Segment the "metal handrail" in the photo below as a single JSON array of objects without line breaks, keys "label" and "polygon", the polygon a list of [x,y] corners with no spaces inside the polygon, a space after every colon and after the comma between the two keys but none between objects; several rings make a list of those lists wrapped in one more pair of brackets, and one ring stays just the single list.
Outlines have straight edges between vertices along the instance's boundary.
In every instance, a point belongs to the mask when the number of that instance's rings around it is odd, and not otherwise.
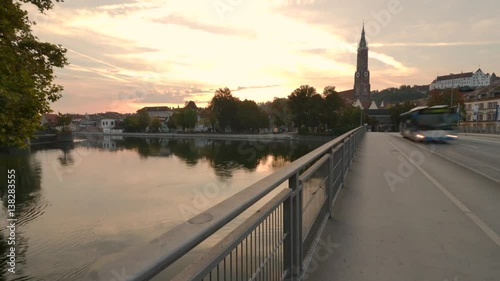
[{"label": "metal handrail", "polygon": [[[151,279],[212,235],[260,200],[284,182],[295,176],[298,183],[299,171],[314,163],[320,158],[322,163],[327,162],[330,157],[324,157],[325,153],[331,153],[338,146],[344,146],[347,150],[343,151],[343,161],[347,160],[342,172],[344,176],[347,171],[343,170],[349,167],[353,148],[358,143],[354,138],[354,134],[364,127],[358,127],[319,147],[270,175],[249,186],[243,190],[219,203],[186,222],[179,225],[147,244],[127,252],[127,256],[111,262],[105,267],[119,271],[126,268],[126,274],[134,281],[143,281]],[[111,272],[101,271],[95,273],[99,280],[114,280]],[[154,260],[153,264],[137,258],[145,256],[146,252],[149,260]]]}]

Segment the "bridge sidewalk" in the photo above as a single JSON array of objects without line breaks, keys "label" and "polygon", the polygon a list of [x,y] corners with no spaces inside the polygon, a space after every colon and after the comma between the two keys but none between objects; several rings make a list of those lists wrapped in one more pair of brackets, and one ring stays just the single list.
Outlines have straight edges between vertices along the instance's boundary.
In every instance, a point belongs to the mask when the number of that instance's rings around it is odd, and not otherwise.
[{"label": "bridge sidewalk", "polygon": [[[419,170],[415,170],[410,176],[406,174],[408,170],[401,169],[402,160],[401,153],[392,143],[404,146],[404,139],[397,142],[395,138],[383,133],[367,133],[361,144],[346,180],[346,186],[341,192],[332,213],[333,218],[328,221],[310,265],[310,269],[306,274],[306,280],[359,281],[466,281],[500,281],[500,247],[490,239],[447,197],[425,176]],[[386,177],[392,175],[403,177],[404,182],[392,186]]]}]

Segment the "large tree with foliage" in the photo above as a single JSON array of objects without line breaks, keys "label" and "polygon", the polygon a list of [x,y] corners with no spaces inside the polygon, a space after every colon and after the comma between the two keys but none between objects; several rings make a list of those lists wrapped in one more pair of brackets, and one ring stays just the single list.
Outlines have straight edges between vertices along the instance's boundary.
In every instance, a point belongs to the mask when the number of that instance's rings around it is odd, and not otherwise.
[{"label": "large tree with foliage", "polygon": [[137,115],[135,114],[133,115],[131,115],[124,118],[123,123],[123,127],[125,132],[136,132],[140,131],[139,126],[139,120]]},{"label": "large tree with foliage", "polygon": [[335,91],[335,87],[328,86],[325,87],[323,92],[324,102],[324,108],[323,121],[330,129],[340,124],[340,118],[342,114],[342,111],[344,107],[344,101],[340,95]]},{"label": "large tree with foliage", "polygon": [[300,128],[303,126],[310,126],[311,115],[315,114],[311,111],[311,101],[313,96],[317,94],[316,89],[307,85],[303,85],[293,91],[288,97],[290,110],[293,116],[293,120],[296,126]]},{"label": "large tree with foliage", "polygon": [[64,131],[71,123],[72,121],[72,119],[71,115],[67,114],[63,114],[59,112],[58,113],[58,117],[57,122],[58,126],[62,126]]},{"label": "large tree with foliage", "polygon": [[156,116],[152,118],[150,124],[150,131],[155,133],[160,131],[162,126],[161,120]]},{"label": "large tree with foliage", "polygon": [[239,99],[232,96],[230,89],[226,88],[220,88],[216,90],[216,91],[214,96],[210,102],[208,107],[214,114],[217,120],[220,129],[223,131],[228,127],[234,129],[236,125],[236,118],[237,110]]},{"label": "large tree with foliage", "polygon": [[146,110],[139,110],[137,113],[138,123],[138,127],[141,132],[145,132],[148,127],[150,126],[151,122],[151,118],[149,114]]},{"label": "large tree with foliage", "polygon": [[212,132],[216,130],[215,129],[217,124],[217,120],[214,112],[208,108],[206,108],[200,110],[200,123],[208,127]]},{"label": "large tree with foliage", "polygon": [[196,110],[190,107],[187,107],[183,109],[184,113],[184,121],[183,128],[188,129],[192,129],[196,126],[198,119],[198,115]]},{"label": "large tree with foliage", "polygon": [[21,2],[30,3],[36,6],[42,14],[53,7],[53,0],[2,0],[0,8],[0,146],[18,146],[22,147],[27,145],[25,141],[33,135],[40,126],[41,114],[51,112],[50,103],[60,99],[63,87],[54,83],[55,76],[53,71],[55,67],[64,67],[67,63],[65,56],[66,50],[60,46],[40,41],[37,37],[33,35],[31,26],[35,23],[29,20],[27,11],[23,9]]},{"label": "large tree with foliage", "polygon": [[407,101],[403,103],[399,103],[395,105],[390,108],[391,116],[391,120],[393,124],[398,124],[399,126],[400,120],[400,115],[403,113],[407,112],[416,106],[417,105],[410,101]]},{"label": "large tree with foliage", "polygon": [[246,100],[238,102],[237,119],[236,118],[237,129],[247,131],[256,132],[257,129],[267,127],[269,124],[269,118],[266,112],[253,101],[244,99]]},{"label": "large tree with foliage", "polygon": [[279,127],[284,126],[290,129],[293,122],[293,117],[291,113],[288,100],[285,98],[277,98],[275,97],[270,106],[270,115],[272,119],[275,126]]},{"label": "large tree with foliage", "polygon": [[434,90],[429,93],[428,102],[427,106],[440,105],[451,105],[456,108],[458,104],[459,105],[463,108],[464,102],[464,100],[461,93],[460,93],[458,89],[441,89],[439,90]]},{"label": "large tree with foliage", "polygon": [[189,108],[187,104],[185,108],[179,109],[173,114],[171,118],[173,121],[175,127],[177,128],[181,127],[183,130],[188,129],[193,129],[196,125],[198,117],[197,116],[197,111],[190,107]]}]

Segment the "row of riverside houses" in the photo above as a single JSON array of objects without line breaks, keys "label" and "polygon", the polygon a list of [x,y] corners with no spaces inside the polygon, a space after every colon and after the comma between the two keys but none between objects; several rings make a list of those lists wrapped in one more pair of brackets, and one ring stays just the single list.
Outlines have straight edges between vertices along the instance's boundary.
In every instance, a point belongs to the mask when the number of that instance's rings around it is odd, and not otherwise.
[{"label": "row of riverside houses", "polygon": [[489,133],[500,134],[500,81],[497,80],[495,83],[485,87],[479,88],[474,91],[463,94],[466,114],[464,123],[463,121],[459,129],[463,132],[467,132],[471,133],[475,132],[480,133]]},{"label": "row of riverside houses", "polygon": [[[73,131],[102,132],[108,133],[115,132],[123,132],[120,124],[123,119],[130,114],[122,114],[115,112],[104,112],[106,113],[88,114],[68,114],[71,118],[71,122],[68,127]],[[61,130],[62,126],[60,126],[59,122],[59,118],[57,114],[43,114],[41,120],[41,125],[48,129]]]},{"label": "row of riverside houses", "polygon": [[[123,114],[115,112],[105,112],[107,113],[87,114],[69,114],[72,119],[71,123],[69,126],[72,131],[77,132],[92,132],[115,133],[119,133],[123,132],[123,120],[128,116],[133,115],[129,113]],[[177,109],[171,108],[167,106],[154,106],[152,107],[145,107],[137,111],[146,111],[150,118],[158,118],[162,125],[161,132],[176,132],[177,128],[168,128],[167,123]],[[59,130],[63,127],[58,124],[58,114],[42,114],[41,124],[46,128]],[[209,128],[201,122],[200,114],[204,109],[195,108],[197,115],[197,122],[193,132],[207,132]]]}]

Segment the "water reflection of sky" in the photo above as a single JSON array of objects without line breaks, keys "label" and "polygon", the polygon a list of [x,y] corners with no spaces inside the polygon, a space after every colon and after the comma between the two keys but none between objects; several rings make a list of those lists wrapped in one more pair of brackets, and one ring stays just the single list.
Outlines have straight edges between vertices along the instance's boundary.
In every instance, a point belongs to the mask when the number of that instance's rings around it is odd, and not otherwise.
[{"label": "water reflection of sky", "polygon": [[[96,138],[76,143],[72,146],[47,149],[32,149],[31,153],[2,154],[1,167],[15,168],[19,179],[17,188],[18,216],[22,219],[18,229],[19,249],[23,249],[19,256],[21,273],[15,277],[22,276],[36,280],[85,280],[90,269],[127,251],[129,247],[147,242],[194,215],[225,199],[297,158],[312,150],[320,144],[300,144],[292,142],[257,142],[198,140]],[[6,189],[2,187],[3,209],[0,220],[5,223]],[[5,242],[6,232],[2,229],[1,252],[6,252]],[[7,278],[6,267],[2,265],[2,273]]]}]

